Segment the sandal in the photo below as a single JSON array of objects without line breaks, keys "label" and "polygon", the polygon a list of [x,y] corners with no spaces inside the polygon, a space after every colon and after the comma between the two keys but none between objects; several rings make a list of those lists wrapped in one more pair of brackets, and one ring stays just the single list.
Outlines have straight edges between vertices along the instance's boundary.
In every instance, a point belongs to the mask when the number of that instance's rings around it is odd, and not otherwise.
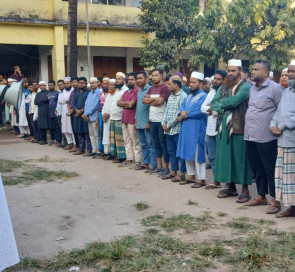
[{"label": "sandal", "polygon": [[184,180],[186,178],[184,176],[180,176],[178,175],[174,177],[170,180],[173,182],[180,182]]},{"label": "sandal", "polygon": [[173,174],[170,173],[166,175],[161,177],[162,180],[166,180],[171,179],[175,177]]},{"label": "sandal", "polygon": [[264,205],[268,205],[268,203],[267,199],[261,200],[260,200],[256,197],[254,198],[250,201],[250,202],[245,205],[246,206],[251,207]]},{"label": "sandal", "polygon": [[236,201],[236,203],[245,203],[251,200],[251,196],[247,195],[240,195]]},{"label": "sandal", "polygon": [[204,183],[196,181],[194,184],[194,185],[191,186],[191,188],[200,188],[207,185],[205,184],[207,183]]},{"label": "sandal", "polygon": [[206,185],[205,188],[206,190],[210,190],[215,189],[222,188],[220,184],[218,185],[217,185],[213,183],[213,184]]},{"label": "sandal", "polygon": [[224,190],[219,191],[217,197],[219,198],[223,198],[234,197],[238,196],[238,193],[236,192],[230,192],[229,189],[222,189]]},{"label": "sandal", "polygon": [[147,167],[142,165],[138,165],[133,169],[135,170],[139,170],[150,169]]},{"label": "sandal", "polygon": [[185,179],[178,184],[180,185],[186,185],[191,183],[195,183],[195,181],[193,180]]},{"label": "sandal", "polygon": [[270,202],[266,211],[266,214],[274,214],[278,213],[281,209],[281,207],[280,203],[275,202],[271,202],[271,204]]}]

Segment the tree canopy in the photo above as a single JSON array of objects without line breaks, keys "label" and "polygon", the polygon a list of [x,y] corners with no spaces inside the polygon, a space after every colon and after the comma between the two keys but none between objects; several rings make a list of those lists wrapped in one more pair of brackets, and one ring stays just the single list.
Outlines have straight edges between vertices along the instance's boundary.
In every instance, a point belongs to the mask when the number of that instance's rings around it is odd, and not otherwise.
[{"label": "tree canopy", "polygon": [[227,2],[220,0],[208,0],[205,9],[200,13],[198,1],[190,0],[148,0],[143,2],[140,20],[144,31],[153,33],[156,38],[143,41],[144,47],[138,51],[142,65],[148,67],[161,63],[166,65],[167,69],[175,68],[179,62],[181,50],[185,48],[191,49],[190,64],[193,68],[197,68],[201,61],[209,65],[216,63],[220,60],[226,61],[231,58],[249,59],[251,64],[257,58],[267,59],[271,64],[273,70],[279,70],[287,65],[294,56],[295,34],[295,8],[291,0],[234,0]]},{"label": "tree canopy", "polygon": [[164,64],[167,70],[174,68],[178,65],[180,58],[181,50],[186,47],[188,38],[196,34],[198,28],[196,26],[196,17],[199,12],[199,0],[187,0],[183,1],[175,0],[148,0],[142,2],[140,21],[144,32],[149,33],[153,33],[154,37],[153,39],[144,39],[143,42],[144,47],[138,51],[141,60],[141,64],[146,67],[155,66],[159,64]]}]

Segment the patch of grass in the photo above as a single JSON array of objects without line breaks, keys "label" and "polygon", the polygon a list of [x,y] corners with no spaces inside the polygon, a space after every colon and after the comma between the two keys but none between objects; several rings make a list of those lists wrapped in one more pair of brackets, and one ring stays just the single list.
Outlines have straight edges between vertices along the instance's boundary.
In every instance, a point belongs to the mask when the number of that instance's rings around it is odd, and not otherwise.
[{"label": "patch of grass", "polygon": [[188,271],[196,272],[205,271],[209,268],[212,270],[216,268],[226,269],[221,271],[257,272],[278,271],[284,271],[288,272],[295,271],[295,260],[294,256],[295,248],[294,242],[295,238],[295,232],[275,232],[271,235],[260,229],[250,232],[243,232],[243,237],[232,235],[230,239],[226,240],[215,239],[211,240],[205,240],[201,242],[185,242],[178,238],[175,238],[168,235],[161,235],[153,229],[150,229],[141,236],[128,236],[108,243],[96,242],[89,244],[85,248],[62,252],[50,259],[37,259],[25,258],[20,263],[13,267],[6,270],[5,272],[28,271],[52,271],[67,270],[72,266],[76,265],[83,269],[91,268],[96,271],[113,272],[117,271],[128,272],[133,272]]},{"label": "patch of grass", "polygon": [[219,212],[221,211],[217,212],[217,215],[220,217],[224,217],[228,216],[228,214],[224,212]]},{"label": "patch of grass", "polygon": [[139,202],[134,205],[138,211],[142,211],[148,209],[150,207],[147,203],[143,202]]},{"label": "patch of grass", "polygon": [[75,172],[70,172],[62,170],[58,171],[53,171],[42,168],[34,168],[26,170],[25,171],[20,174],[22,175],[14,176],[3,176],[3,184],[6,185],[10,185],[25,184],[27,185],[35,183],[40,181],[44,181],[51,182],[55,180],[67,180],[74,177],[78,176],[79,175]]},{"label": "patch of grass", "polygon": [[191,200],[187,200],[189,201],[186,203],[188,205],[199,206],[199,203],[196,202]]},{"label": "patch of grass", "polygon": [[65,162],[69,160],[65,158],[53,158],[53,159],[51,158],[47,155],[44,156],[38,159],[28,159],[24,161],[29,162],[38,162],[42,163],[45,162],[43,163],[48,162]]},{"label": "patch of grass", "polygon": [[159,226],[162,221],[164,220],[164,216],[159,214],[155,214],[155,215],[150,216],[142,220],[142,224],[147,227]]},{"label": "patch of grass", "polygon": [[0,159],[0,172],[4,173],[9,172],[13,172],[13,170],[20,168],[22,168],[24,166],[23,162],[19,161],[15,161],[9,160]]},{"label": "patch of grass", "polygon": [[208,212],[204,212],[203,215],[202,215],[198,217],[194,217],[187,214],[174,215],[165,219],[161,224],[161,228],[162,227],[168,232],[172,232],[178,229],[182,229],[186,231],[187,233],[191,233],[195,231],[203,231],[210,228],[213,224],[213,217]]},{"label": "patch of grass", "polygon": [[247,231],[255,228],[255,225],[251,223],[248,222],[252,221],[248,218],[244,217],[239,217],[241,218],[234,218],[225,224],[231,228],[241,230]]},{"label": "patch of grass", "polygon": [[224,254],[225,256],[226,251],[221,242],[217,241],[218,242],[210,241],[211,242],[206,241],[201,243],[198,251],[201,256],[205,256],[214,258],[223,256]]}]

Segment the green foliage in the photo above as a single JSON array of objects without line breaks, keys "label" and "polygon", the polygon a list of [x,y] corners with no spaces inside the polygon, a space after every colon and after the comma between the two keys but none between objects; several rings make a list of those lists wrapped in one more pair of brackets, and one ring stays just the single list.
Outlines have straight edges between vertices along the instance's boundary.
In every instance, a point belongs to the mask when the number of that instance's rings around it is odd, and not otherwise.
[{"label": "green foliage", "polygon": [[140,21],[144,32],[148,33],[152,33],[156,36],[150,40],[149,39],[143,40],[144,47],[138,50],[138,53],[141,59],[141,64],[146,67],[154,67],[159,64],[164,64],[166,71],[177,67],[180,59],[181,50],[187,46],[187,39],[197,34],[197,22],[196,18],[199,12],[199,0],[150,0],[142,2]]},{"label": "green foliage", "polygon": [[190,39],[189,45],[193,52],[193,55],[190,60],[192,66],[197,66],[202,60],[209,64],[215,64],[220,58],[226,62],[228,59],[242,56],[249,59],[251,63],[258,58],[266,58],[271,64],[273,70],[278,70],[286,66],[294,55],[294,45],[295,35],[294,31],[295,27],[295,9],[291,4],[291,0],[233,0],[223,6],[221,0],[209,0],[203,15],[198,16],[199,24],[199,31],[197,36]]}]

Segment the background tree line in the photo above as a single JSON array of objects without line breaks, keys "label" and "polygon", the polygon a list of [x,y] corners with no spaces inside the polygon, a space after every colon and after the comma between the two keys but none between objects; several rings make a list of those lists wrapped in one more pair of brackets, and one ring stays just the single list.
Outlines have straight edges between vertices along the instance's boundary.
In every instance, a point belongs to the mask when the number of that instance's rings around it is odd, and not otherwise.
[{"label": "background tree line", "polygon": [[256,58],[266,58],[271,64],[273,70],[279,70],[285,67],[294,56],[295,34],[295,8],[291,0],[232,0],[231,2],[219,0],[213,0],[205,1],[205,8],[201,12],[198,0],[147,0],[142,2],[140,21],[144,32],[152,33],[150,39],[143,39],[144,47],[138,50],[142,66],[147,67],[154,67],[159,63],[164,64],[167,71],[182,65],[181,54],[185,49],[191,49],[189,64],[192,69],[197,69],[201,61],[211,66],[221,60],[225,62],[232,58],[248,59],[251,65]]}]

